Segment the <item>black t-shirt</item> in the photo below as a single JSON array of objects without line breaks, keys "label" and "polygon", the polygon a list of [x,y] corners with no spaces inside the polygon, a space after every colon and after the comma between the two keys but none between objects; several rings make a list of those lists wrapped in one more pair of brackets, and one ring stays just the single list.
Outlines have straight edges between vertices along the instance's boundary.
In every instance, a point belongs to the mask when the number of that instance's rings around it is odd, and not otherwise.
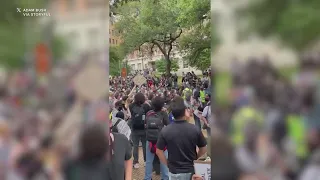
[{"label": "black t-shirt", "polygon": [[131,159],[132,155],[132,149],[130,144],[127,138],[123,135],[119,133],[113,133],[114,137],[114,152],[111,164],[110,164],[102,159],[96,160],[86,161],[76,160],[68,161],[64,169],[64,174],[65,180],[85,180],[89,179],[96,180],[124,180],[125,174],[125,161]]},{"label": "black t-shirt", "polygon": [[170,172],[174,174],[185,173],[194,173],[194,162],[197,158],[197,154],[196,149],[197,145],[200,148],[206,146],[207,144],[206,140],[202,133],[195,125],[191,124],[184,120],[175,120],[173,123],[163,128],[159,136],[157,144],[157,148],[162,150],[167,146],[168,154],[168,167]]}]

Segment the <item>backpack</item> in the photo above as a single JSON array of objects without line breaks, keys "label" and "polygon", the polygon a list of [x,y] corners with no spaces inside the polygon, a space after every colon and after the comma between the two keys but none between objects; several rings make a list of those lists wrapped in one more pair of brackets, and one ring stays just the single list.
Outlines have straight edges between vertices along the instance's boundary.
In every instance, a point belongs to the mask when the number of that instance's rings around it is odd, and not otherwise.
[{"label": "backpack", "polygon": [[122,119],[118,118],[118,119],[114,125],[112,126],[111,127],[111,132],[119,133],[117,126],[120,122]]},{"label": "backpack", "polygon": [[147,113],[146,124],[146,140],[154,143],[157,142],[159,135],[160,132],[163,126],[163,124],[162,117],[158,114],[152,110]]},{"label": "backpack", "polygon": [[145,116],[145,112],[143,107],[141,106],[134,106],[132,110],[133,111],[132,114],[132,129],[135,130],[144,130],[145,128],[145,122],[144,124]]}]

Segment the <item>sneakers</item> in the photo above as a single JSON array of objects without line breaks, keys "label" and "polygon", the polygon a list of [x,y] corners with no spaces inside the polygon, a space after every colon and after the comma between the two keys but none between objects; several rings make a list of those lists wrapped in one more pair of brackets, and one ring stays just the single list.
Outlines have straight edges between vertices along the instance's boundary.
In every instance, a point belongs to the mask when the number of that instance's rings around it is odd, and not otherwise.
[{"label": "sneakers", "polygon": [[136,169],[138,169],[140,167],[138,163],[137,163],[132,166]]}]

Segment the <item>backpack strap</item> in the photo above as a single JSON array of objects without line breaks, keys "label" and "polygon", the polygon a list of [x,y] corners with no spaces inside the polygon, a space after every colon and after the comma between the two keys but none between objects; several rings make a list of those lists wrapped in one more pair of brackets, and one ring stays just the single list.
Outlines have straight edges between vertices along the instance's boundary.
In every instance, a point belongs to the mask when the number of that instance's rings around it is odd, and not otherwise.
[{"label": "backpack strap", "polygon": [[117,127],[117,126],[120,122],[122,119],[119,118],[115,124],[114,123],[113,127]]},{"label": "backpack strap", "polygon": [[151,110],[147,112],[146,117],[147,117],[151,116],[156,115],[156,112],[152,110]]}]

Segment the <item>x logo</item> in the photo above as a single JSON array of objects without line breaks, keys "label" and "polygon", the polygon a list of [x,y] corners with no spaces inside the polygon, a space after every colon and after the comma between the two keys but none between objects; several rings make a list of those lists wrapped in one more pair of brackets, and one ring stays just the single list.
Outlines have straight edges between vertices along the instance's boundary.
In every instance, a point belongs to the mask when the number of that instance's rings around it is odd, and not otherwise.
[{"label": "x logo", "polygon": [[21,12],[21,8],[17,8],[17,12]]}]

